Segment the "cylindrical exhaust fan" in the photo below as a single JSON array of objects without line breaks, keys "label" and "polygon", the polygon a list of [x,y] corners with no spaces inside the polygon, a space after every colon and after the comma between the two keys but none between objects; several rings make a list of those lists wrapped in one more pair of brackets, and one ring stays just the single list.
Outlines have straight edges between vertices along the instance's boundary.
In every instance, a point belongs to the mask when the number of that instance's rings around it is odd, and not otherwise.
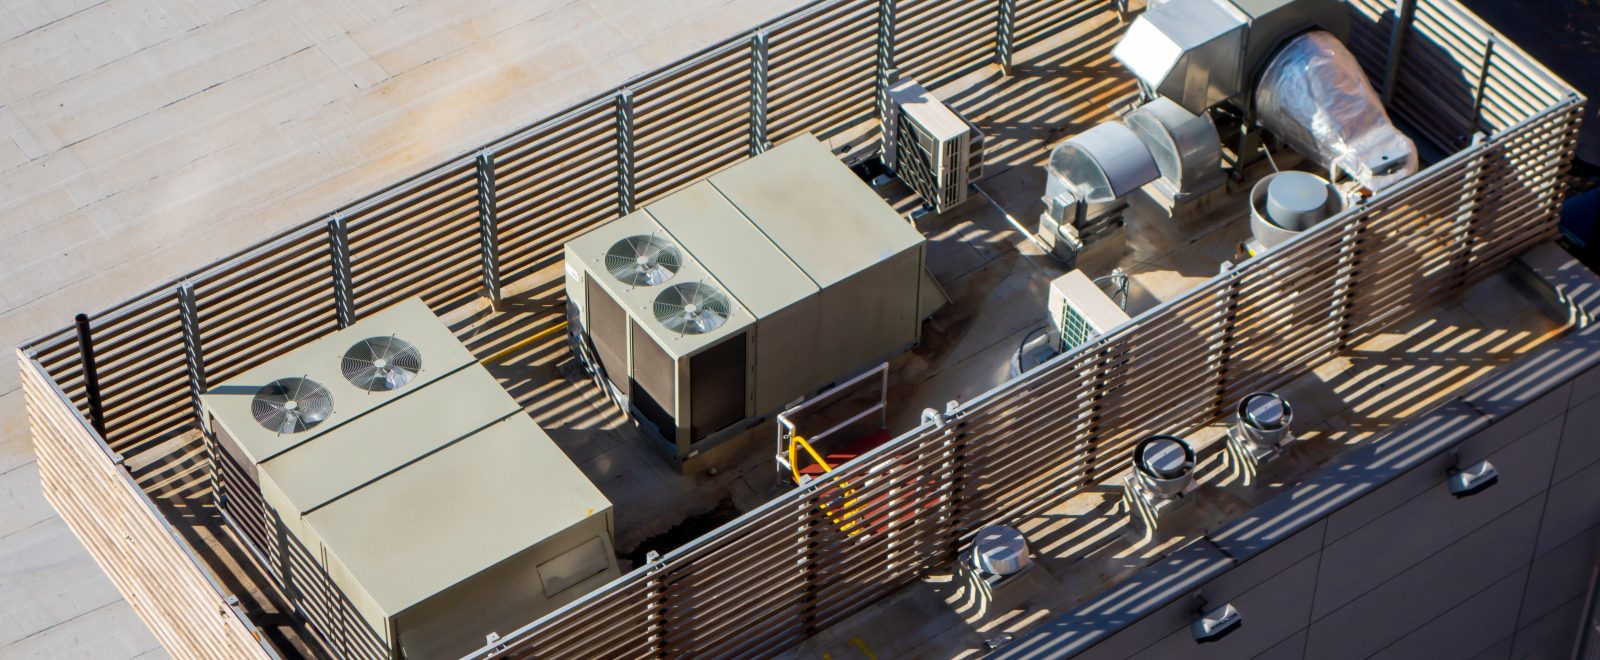
[{"label": "cylindrical exhaust fan", "polygon": [[1133,458],[1139,479],[1153,493],[1163,497],[1171,497],[1182,493],[1193,481],[1193,473],[1197,460],[1195,452],[1184,440],[1170,435],[1154,435],[1141,442],[1135,449]]},{"label": "cylindrical exhaust fan", "polygon": [[1274,393],[1260,392],[1248,395],[1241,400],[1237,410],[1236,431],[1240,438],[1250,445],[1259,449],[1268,449],[1278,447],[1288,434],[1293,415],[1291,407],[1286,399]]}]

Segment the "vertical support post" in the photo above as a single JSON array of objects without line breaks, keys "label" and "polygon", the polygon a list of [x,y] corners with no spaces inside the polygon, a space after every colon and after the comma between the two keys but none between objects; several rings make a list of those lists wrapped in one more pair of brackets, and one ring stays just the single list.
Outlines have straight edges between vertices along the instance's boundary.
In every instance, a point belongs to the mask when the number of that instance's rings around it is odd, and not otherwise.
[{"label": "vertical support post", "polygon": [[619,216],[633,212],[635,203],[635,185],[633,155],[633,114],[632,95],[630,90],[621,89],[615,98],[617,154],[618,198],[618,210]]},{"label": "vertical support post", "polygon": [[1229,271],[1227,283],[1220,293],[1219,324],[1220,336],[1218,344],[1217,363],[1217,373],[1211,415],[1213,419],[1222,417],[1228,411],[1229,403],[1225,398],[1230,379],[1230,370],[1235,339],[1244,268],[1236,267]]},{"label": "vertical support post", "polygon": [[350,251],[346,223],[343,214],[336,214],[330,218],[328,225],[330,248],[330,258],[334,287],[334,299],[338,325],[342,329],[356,322],[354,307]]},{"label": "vertical support post", "polygon": [[1359,292],[1362,262],[1365,254],[1366,235],[1374,209],[1370,205],[1347,223],[1342,234],[1334,301],[1335,318],[1333,350],[1336,355],[1349,349],[1353,341],[1353,314],[1356,297]]},{"label": "vertical support post", "polygon": [[888,90],[897,80],[895,44],[896,24],[896,8],[897,0],[879,0],[875,67],[876,103],[880,126],[887,142],[890,136],[892,118]]},{"label": "vertical support post", "polygon": [[1491,63],[1494,57],[1496,40],[1492,34],[1487,39],[1481,67],[1474,90],[1474,98],[1471,129],[1476,133],[1483,131],[1482,118],[1482,107]]},{"label": "vertical support post", "polygon": [[1484,192],[1486,161],[1490,148],[1482,133],[1475,133],[1469,148],[1474,152],[1462,177],[1463,185],[1454,219],[1453,241],[1457,243],[1452,288],[1460,288],[1467,282],[1476,253],[1481,250],[1482,242],[1479,237],[1480,213],[1481,202]]},{"label": "vertical support post", "polygon": [[106,435],[102,402],[91,329],[87,314],[80,313],[75,316],[84,384],[91,426],[104,440]]},{"label": "vertical support post", "polygon": [[665,565],[653,550],[646,555],[648,592],[650,604],[647,608],[645,626],[648,631],[647,638],[652,641],[656,657],[663,658],[672,655],[666,643],[667,635],[666,627],[668,602],[667,593],[668,586],[665,580]]},{"label": "vertical support post", "polygon": [[497,205],[494,156],[491,152],[485,151],[478,154],[476,160],[476,174],[479,204],[479,225],[482,280],[484,290],[493,308],[498,311],[501,307],[502,295],[500,281],[500,258],[498,240]]},{"label": "vertical support post", "polygon": [[178,303],[189,385],[196,425],[202,425],[204,417],[201,396],[207,387],[203,353],[202,352],[196,302],[193,284],[187,280],[178,284],[175,291]]},{"label": "vertical support post", "polygon": [[1397,84],[1405,43],[1413,22],[1416,0],[1396,0],[1395,19],[1392,29],[1381,90],[1381,101],[1386,106],[1390,105]]},{"label": "vertical support post", "polygon": [[768,81],[768,32],[763,29],[755,32],[751,38],[750,55],[750,114],[749,156],[754,157],[765,151],[768,145],[767,129]]},{"label": "vertical support post", "polygon": [[1016,12],[1016,0],[998,0],[998,12],[996,34],[996,62],[1001,69],[1003,74],[1008,77],[1013,75],[1014,41],[1014,32]]},{"label": "vertical support post", "polygon": [[820,525],[829,523],[826,514],[820,514],[821,499],[820,495],[823,484],[830,483],[826,480],[818,480],[808,487],[806,496],[795,499],[798,509],[795,513],[796,547],[796,564],[801,572],[800,581],[800,616],[803,634],[808,637],[816,633],[817,599],[820,578],[818,574]]}]

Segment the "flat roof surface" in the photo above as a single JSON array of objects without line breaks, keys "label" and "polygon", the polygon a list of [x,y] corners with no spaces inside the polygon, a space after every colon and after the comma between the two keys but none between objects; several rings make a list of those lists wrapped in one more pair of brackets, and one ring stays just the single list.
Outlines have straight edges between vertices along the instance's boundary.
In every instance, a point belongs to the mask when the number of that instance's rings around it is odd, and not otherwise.
[{"label": "flat roof surface", "polygon": [[306,516],[307,522],[380,607],[391,616],[608,508],[612,505],[556,445],[527,415],[517,414],[476,433]]},{"label": "flat roof surface", "polygon": [[779,144],[760,155],[711,177],[709,181],[821,288],[826,288],[890,257],[925,243],[924,236],[809,133]]}]

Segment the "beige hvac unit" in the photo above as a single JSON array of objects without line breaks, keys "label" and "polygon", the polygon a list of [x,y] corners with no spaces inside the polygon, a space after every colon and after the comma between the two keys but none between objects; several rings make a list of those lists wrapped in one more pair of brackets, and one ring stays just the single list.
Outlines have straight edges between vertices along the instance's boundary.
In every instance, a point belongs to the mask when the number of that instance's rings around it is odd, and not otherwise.
[{"label": "beige hvac unit", "polygon": [[982,177],[984,134],[973,125],[913,81],[906,80],[895,84],[888,92],[890,111],[884,137],[884,160],[886,165],[922,198],[934,212],[943,212],[967,200],[968,186]]},{"label": "beige hvac unit", "polygon": [[1058,353],[1065,352],[1082,345],[1129,320],[1129,315],[1081,270],[1073,270],[1051,281],[1049,289],[1048,309],[1053,332],[1053,344]]},{"label": "beige hvac unit", "polygon": [[915,344],[919,336],[924,278],[924,238],[814,138],[806,134],[568,242],[565,248],[566,286],[571,307],[570,328],[577,349],[609,392],[679,464],[751,427],[800,398],[860,372]]},{"label": "beige hvac unit", "polygon": [[610,503],[422,302],[404,302],[229,380],[203,395],[222,511],[228,521],[252,546],[262,564],[326,643],[341,657],[456,657],[480,647],[488,633],[506,633],[618,576]]}]

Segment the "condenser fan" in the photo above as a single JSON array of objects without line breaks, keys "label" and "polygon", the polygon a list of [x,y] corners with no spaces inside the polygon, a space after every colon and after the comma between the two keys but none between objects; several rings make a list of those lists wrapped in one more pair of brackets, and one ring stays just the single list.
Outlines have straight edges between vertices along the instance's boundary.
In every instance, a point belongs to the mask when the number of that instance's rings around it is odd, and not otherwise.
[{"label": "condenser fan", "polygon": [[322,422],[332,412],[333,406],[332,396],[324,386],[305,378],[284,378],[272,382],[258,390],[251,404],[253,416],[262,426],[277,433],[297,433],[313,427]]},{"label": "condenser fan", "polygon": [[727,319],[730,313],[729,299],[713,286],[698,282],[674,285],[664,290],[654,300],[654,313],[658,321],[669,330],[683,334],[702,334],[720,327]]},{"label": "condenser fan", "polygon": [[344,376],[351,384],[369,391],[389,391],[399,389],[411,381],[422,367],[419,349],[405,341],[391,336],[369,338],[355,344],[344,355],[341,362],[341,369]]},{"label": "condenser fan", "polygon": [[651,286],[660,284],[670,279],[681,267],[682,262],[680,250],[667,240],[651,235],[638,235],[619,240],[605,254],[605,267],[615,277],[626,284]]}]

